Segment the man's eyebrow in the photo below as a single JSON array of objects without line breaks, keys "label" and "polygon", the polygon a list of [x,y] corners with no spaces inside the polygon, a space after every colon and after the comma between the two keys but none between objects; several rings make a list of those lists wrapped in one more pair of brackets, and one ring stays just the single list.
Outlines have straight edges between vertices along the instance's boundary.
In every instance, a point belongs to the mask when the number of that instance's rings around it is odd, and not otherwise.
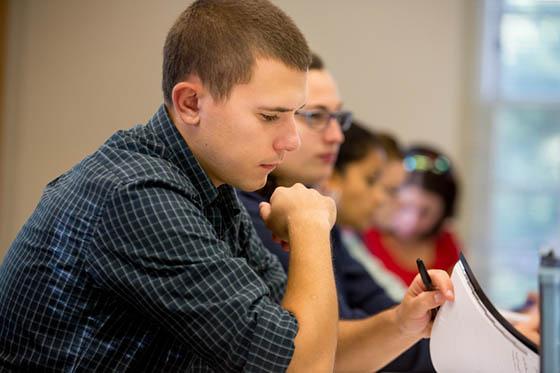
[{"label": "man's eyebrow", "polygon": [[[328,109],[325,105],[317,104],[315,105],[311,105],[306,108],[308,109],[329,111],[329,107]],[[342,109],[343,105],[341,102],[336,108],[337,111],[341,109]]]},{"label": "man's eyebrow", "polygon": [[305,104],[304,104],[300,106],[301,107],[295,109],[283,107],[272,107],[262,106],[257,108],[260,110],[271,112],[280,112],[280,113],[296,111],[299,110],[305,106]]}]

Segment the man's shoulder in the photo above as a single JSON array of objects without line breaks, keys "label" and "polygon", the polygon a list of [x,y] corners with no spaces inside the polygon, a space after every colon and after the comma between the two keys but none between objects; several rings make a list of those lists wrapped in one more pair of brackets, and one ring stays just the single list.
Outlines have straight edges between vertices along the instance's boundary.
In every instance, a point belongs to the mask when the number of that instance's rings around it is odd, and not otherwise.
[{"label": "man's shoulder", "polygon": [[114,198],[127,199],[126,193],[137,193],[140,189],[144,197],[162,198],[161,193],[166,194],[168,199],[170,192],[180,197],[183,202],[191,201],[193,209],[198,209],[200,205],[197,191],[193,184],[183,172],[171,162],[165,159],[163,147],[156,143],[145,140],[137,140],[129,131],[118,131],[104,144],[93,153],[85,158],[65,173],[48,183],[43,194],[42,201],[58,201],[56,209],[63,209],[77,213],[81,211],[96,215],[101,211],[108,201]]},{"label": "man's shoulder", "polygon": [[128,130],[118,131],[112,136],[94,153],[83,161],[84,166],[96,175],[112,178],[114,183],[118,185],[126,185],[136,183],[152,183],[152,185],[165,184],[189,194],[194,194],[196,191],[191,180],[169,157],[165,146],[156,136],[152,135],[141,126],[137,126]]}]

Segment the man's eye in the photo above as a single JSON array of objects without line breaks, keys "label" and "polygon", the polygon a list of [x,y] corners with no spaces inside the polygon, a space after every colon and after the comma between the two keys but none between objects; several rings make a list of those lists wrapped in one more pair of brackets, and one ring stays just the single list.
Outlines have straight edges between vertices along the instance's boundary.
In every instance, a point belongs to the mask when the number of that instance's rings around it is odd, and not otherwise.
[{"label": "man's eye", "polygon": [[396,197],[396,196],[398,192],[398,188],[392,187],[386,187],[386,193],[391,197]]},{"label": "man's eye", "polygon": [[368,186],[372,186],[376,184],[378,181],[380,177],[379,173],[374,173],[376,174],[366,176],[366,182]]},{"label": "man's eye", "polygon": [[262,119],[266,122],[272,122],[278,120],[279,116],[277,115],[269,115],[263,114],[261,113],[260,115]]},{"label": "man's eye", "polygon": [[376,177],[368,176],[370,177],[366,177],[366,183],[368,186],[372,186],[376,184],[377,179]]},{"label": "man's eye", "polygon": [[314,112],[310,113],[310,116],[312,120],[317,121],[324,121],[328,115],[327,113],[322,112],[318,111],[320,112]]}]

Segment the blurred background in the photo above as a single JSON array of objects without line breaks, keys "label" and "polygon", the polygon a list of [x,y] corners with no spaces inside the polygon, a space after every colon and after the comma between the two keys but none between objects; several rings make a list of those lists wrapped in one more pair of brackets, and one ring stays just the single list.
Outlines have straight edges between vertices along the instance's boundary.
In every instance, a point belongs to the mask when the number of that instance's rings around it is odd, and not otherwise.
[{"label": "blurred background", "polygon": [[[458,166],[463,188],[461,206],[456,227],[481,284],[500,307],[508,307],[524,301],[526,291],[537,289],[538,250],[560,239],[560,0],[275,0],[303,30],[313,50],[321,55],[338,82],[347,107],[374,129],[390,130],[406,144],[419,141],[435,144],[447,152]],[[168,28],[190,1],[118,0],[0,0],[0,258],[35,206],[45,184],[97,148],[115,130],[146,122],[162,101],[160,85],[162,46]]]}]

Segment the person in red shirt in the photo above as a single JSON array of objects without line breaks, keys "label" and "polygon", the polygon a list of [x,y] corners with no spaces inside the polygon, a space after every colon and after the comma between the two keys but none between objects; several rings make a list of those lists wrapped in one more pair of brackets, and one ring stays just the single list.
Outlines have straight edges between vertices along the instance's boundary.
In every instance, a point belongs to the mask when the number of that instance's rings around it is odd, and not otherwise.
[{"label": "person in red shirt", "polygon": [[455,173],[448,158],[436,149],[426,146],[415,146],[405,152],[402,163],[405,173],[404,181],[400,186],[395,196],[395,205],[391,214],[386,216],[386,224],[381,223],[377,228],[368,231],[363,235],[364,242],[371,254],[381,261],[385,269],[395,274],[408,286],[417,274],[416,259],[421,257],[429,268],[443,269],[450,273],[459,257],[459,246],[449,224],[455,213],[455,204],[458,193],[458,184]]},{"label": "person in red shirt", "polygon": [[[416,260],[420,256],[429,268],[443,269],[450,273],[458,259],[460,251],[458,241],[451,229],[451,220],[455,215],[455,205],[459,192],[459,183],[451,163],[447,157],[432,147],[422,146],[411,147],[403,153],[397,140],[391,134],[376,132],[376,136],[384,151],[385,162],[379,182],[384,188],[385,195],[375,207],[373,221],[374,227],[365,231],[360,240],[343,234],[342,238],[349,252],[385,290],[390,297],[398,302],[402,298],[406,288],[417,274]],[[527,321],[512,321],[513,325],[523,334],[535,343],[540,344],[539,326],[540,322],[538,308],[534,306],[513,311],[526,313]],[[529,294],[527,304],[536,302]]]}]

